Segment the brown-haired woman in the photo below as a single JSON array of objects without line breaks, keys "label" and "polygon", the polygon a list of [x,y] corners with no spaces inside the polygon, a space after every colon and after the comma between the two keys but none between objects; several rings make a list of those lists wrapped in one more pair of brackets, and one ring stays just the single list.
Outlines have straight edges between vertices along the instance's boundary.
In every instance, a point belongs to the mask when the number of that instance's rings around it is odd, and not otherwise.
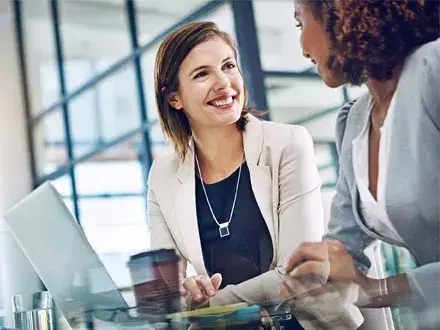
[{"label": "brown-haired woman", "polygon": [[[155,67],[155,83],[157,104],[163,131],[175,147],[174,153],[154,161],[149,177],[148,210],[151,229],[151,248],[176,248],[184,261],[192,264],[198,275],[185,278],[182,283],[184,294],[194,302],[221,305],[241,302],[260,303],[276,298],[283,278],[280,268],[292,250],[305,240],[318,241],[323,233],[323,225],[320,190],[321,184],[316,167],[311,137],[303,127],[260,121],[251,115],[247,107],[247,92],[238,66],[236,48],[229,35],[221,31],[212,22],[188,23],[169,35],[159,47]],[[351,319],[359,315],[355,306],[344,317]],[[314,325],[313,321],[297,317],[303,326]],[[289,326],[293,329],[300,327],[295,319]],[[313,305],[309,311],[313,315]],[[359,324],[358,320],[351,323]]]},{"label": "brown-haired woman", "polygon": [[[378,307],[409,304],[418,317],[419,327],[439,329],[440,325],[440,206],[440,32],[439,1],[377,0],[327,0],[323,1],[295,0],[295,16],[301,29],[301,44],[305,56],[317,65],[317,71],[328,86],[335,87],[345,84],[366,85],[370,92],[341,109],[337,122],[337,143],[340,159],[339,178],[332,206],[329,232],[324,242],[303,244],[286,265],[286,270],[296,279],[312,274],[331,283],[351,282],[360,286],[363,298],[359,305]],[[371,265],[363,250],[376,239],[407,248],[413,255],[418,267],[404,274],[379,280],[366,277],[363,272]]]}]

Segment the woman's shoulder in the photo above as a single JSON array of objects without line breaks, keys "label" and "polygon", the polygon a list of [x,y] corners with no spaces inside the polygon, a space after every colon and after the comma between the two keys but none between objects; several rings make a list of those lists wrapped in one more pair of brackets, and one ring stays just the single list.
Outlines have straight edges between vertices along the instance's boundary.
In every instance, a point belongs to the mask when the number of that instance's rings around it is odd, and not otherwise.
[{"label": "woman's shoulder", "polygon": [[440,38],[435,40],[424,44],[413,51],[407,58],[405,62],[405,67],[406,71],[411,71],[412,74],[416,73],[423,74],[425,72],[429,72],[438,76],[440,71]]},{"label": "woman's shoulder", "polygon": [[279,144],[293,143],[291,141],[296,141],[300,143],[310,139],[310,134],[304,126],[294,124],[280,123],[269,121],[262,121],[263,135],[266,142],[271,140]]},{"label": "woman's shoulder", "polygon": [[428,60],[438,58],[440,55],[440,38],[437,39],[432,41],[424,44],[415,49],[412,54],[410,54],[408,59],[417,58],[425,58]]},{"label": "woman's shoulder", "polygon": [[285,154],[300,154],[313,152],[313,141],[311,135],[305,127],[300,125],[280,123],[265,121],[262,122],[263,142],[263,149],[270,150],[270,154],[276,154],[280,155]]},{"label": "woman's shoulder", "polygon": [[257,141],[261,140],[263,148],[271,147],[269,149],[283,149],[286,147],[292,146],[292,144],[301,145],[306,141],[311,140],[310,134],[305,127],[299,125],[275,122],[272,121],[262,120],[253,116],[249,116],[249,121],[246,130],[252,138],[254,138],[253,142],[258,143]]},{"label": "woman's shoulder", "polygon": [[[407,107],[407,111],[415,112],[416,111],[427,111],[431,120],[438,126],[440,125],[440,96],[439,92],[440,80],[440,38],[425,44],[416,49],[408,58],[405,63],[404,69],[399,82],[399,88],[403,90],[402,95],[407,95],[407,105],[410,101],[411,107]],[[415,97],[412,95],[419,95],[422,97]]]}]

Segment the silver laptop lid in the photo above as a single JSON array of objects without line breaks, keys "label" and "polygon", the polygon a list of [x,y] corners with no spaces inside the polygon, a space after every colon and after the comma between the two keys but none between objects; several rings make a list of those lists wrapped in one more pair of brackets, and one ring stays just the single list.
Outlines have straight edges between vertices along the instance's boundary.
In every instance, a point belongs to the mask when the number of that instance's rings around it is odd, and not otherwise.
[{"label": "silver laptop lid", "polygon": [[128,306],[121,294],[97,255],[90,245],[83,231],[53,186],[49,183],[44,183],[4,214],[5,221],[39,276],[71,326],[88,313],[100,319],[106,319],[111,316],[111,321],[122,322],[131,321],[127,312]]}]

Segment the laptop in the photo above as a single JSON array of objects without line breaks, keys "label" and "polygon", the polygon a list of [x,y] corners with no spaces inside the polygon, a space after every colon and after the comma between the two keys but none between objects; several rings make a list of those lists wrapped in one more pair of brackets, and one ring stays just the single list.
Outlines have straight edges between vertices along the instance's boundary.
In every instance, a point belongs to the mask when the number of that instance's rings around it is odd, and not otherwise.
[{"label": "laptop", "polygon": [[71,327],[75,328],[81,322],[90,322],[91,317],[105,321],[131,324],[143,322],[143,328],[148,328],[147,322],[132,315],[128,305],[94,250],[90,245],[84,233],[56,190],[50,183],[46,182],[40,186],[5,213],[4,218],[14,236]]}]

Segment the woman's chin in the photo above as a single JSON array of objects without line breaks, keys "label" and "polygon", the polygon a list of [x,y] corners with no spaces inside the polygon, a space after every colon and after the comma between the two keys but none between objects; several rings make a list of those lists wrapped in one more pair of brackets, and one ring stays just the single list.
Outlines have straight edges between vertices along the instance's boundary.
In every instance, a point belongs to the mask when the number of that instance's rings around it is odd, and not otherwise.
[{"label": "woman's chin", "polygon": [[328,87],[332,88],[336,88],[341,86],[345,84],[345,83],[339,80],[338,80],[331,76],[322,76],[322,78],[324,82]]},{"label": "woman's chin", "polygon": [[241,113],[241,112],[236,111],[232,110],[232,111],[225,112],[215,117],[217,118],[215,120],[220,126],[229,125],[233,124],[239,120]]},{"label": "woman's chin", "polygon": [[327,70],[321,70],[323,71],[318,70],[318,72],[324,82],[328,87],[332,88],[336,88],[341,86],[345,84],[345,82],[337,78]]}]

